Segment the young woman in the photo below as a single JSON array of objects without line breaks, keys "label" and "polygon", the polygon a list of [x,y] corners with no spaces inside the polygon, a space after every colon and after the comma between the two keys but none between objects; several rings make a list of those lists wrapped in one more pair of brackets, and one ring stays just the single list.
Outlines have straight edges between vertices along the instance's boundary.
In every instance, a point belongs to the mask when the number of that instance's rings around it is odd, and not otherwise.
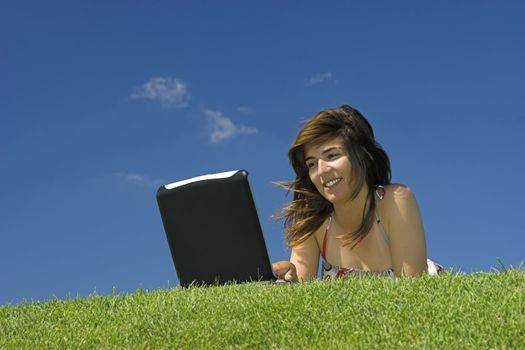
[{"label": "young woman", "polygon": [[320,255],[322,258],[322,278],[364,274],[377,274],[391,276],[418,276],[427,271],[433,275],[444,269],[427,259],[424,229],[418,205],[413,192],[405,185],[390,183],[391,178],[390,161],[382,146],[375,141],[372,127],[359,111],[347,105],[337,108],[323,110],[308,121],[298,134],[288,154],[292,166],[296,174],[295,180],[284,185],[293,193],[293,201],[284,208],[280,217],[285,219],[285,232],[287,244],[292,248],[290,261],[283,261],[272,264],[276,277],[288,281],[297,281],[316,278]]}]

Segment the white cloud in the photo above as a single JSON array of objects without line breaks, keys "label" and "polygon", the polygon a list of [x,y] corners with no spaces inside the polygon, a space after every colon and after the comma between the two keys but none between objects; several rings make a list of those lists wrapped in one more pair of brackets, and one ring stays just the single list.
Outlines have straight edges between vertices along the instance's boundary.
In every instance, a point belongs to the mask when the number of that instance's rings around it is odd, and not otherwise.
[{"label": "white cloud", "polygon": [[332,78],[332,73],[330,72],[322,72],[324,73],[319,73],[308,79],[307,80],[307,84],[311,86],[319,84],[327,80],[333,79]]},{"label": "white cloud", "polygon": [[157,179],[153,179],[146,175],[135,173],[117,173],[116,175],[126,183],[132,184],[145,187],[153,188],[157,188],[163,184],[163,180]]},{"label": "white cloud", "polygon": [[257,128],[250,126],[246,126],[239,124],[235,124],[229,117],[225,116],[220,112],[207,109],[203,109],[204,114],[209,117],[212,125],[212,130],[210,138],[211,143],[217,143],[227,139],[232,138],[240,134],[254,134],[258,132]]},{"label": "white cloud", "polygon": [[170,77],[155,77],[136,89],[135,93],[131,94],[131,98],[138,99],[146,99],[160,102],[163,107],[170,108],[181,108],[189,106],[189,102],[191,98],[191,94],[187,86],[183,80]]}]

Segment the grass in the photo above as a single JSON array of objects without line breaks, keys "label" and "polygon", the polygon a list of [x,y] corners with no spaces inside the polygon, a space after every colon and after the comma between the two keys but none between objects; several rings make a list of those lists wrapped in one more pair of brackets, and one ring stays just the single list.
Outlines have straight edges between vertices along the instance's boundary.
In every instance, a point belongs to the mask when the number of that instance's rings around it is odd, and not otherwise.
[{"label": "grass", "polygon": [[99,296],[42,302],[25,303],[0,307],[0,349],[49,348],[81,349],[85,348],[190,349],[348,349],[525,349],[525,273],[521,268],[500,273],[484,273],[464,275],[452,273],[435,277],[392,279],[374,276],[289,284],[243,284],[218,287],[194,287],[146,292],[142,291],[127,295]]}]

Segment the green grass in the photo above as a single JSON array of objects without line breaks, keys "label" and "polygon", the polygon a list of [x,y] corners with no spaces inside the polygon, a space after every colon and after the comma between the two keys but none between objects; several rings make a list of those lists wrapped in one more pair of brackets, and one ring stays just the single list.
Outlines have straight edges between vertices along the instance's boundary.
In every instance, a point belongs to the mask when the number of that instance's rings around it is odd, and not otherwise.
[{"label": "green grass", "polygon": [[519,269],[498,273],[485,273],[462,275],[452,273],[435,277],[393,279],[378,277],[348,278],[329,281],[316,281],[293,284],[245,284],[216,287],[161,290],[148,292],[141,291],[127,295],[99,296],[0,307],[0,349],[47,348],[80,349],[84,348],[193,349],[337,349],[346,348],[403,349],[407,348],[424,349],[525,349],[525,271]]}]

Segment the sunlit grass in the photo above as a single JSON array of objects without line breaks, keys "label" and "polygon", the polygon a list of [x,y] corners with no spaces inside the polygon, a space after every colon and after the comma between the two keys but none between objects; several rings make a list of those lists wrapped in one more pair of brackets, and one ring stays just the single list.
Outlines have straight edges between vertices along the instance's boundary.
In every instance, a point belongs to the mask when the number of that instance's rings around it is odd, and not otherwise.
[{"label": "sunlit grass", "polygon": [[41,348],[114,348],[219,349],[229,348],[250,349],[310,348],[327,349],[353,348],[402,349],[452,349],[461,348],[484,349],[525,349],[525,273],[521,268],[499,273],[485,273],[462,275],[454,273],[433,277],[392,279],[373,276],[291,284],[245,284],[216,287],[142,291],[127,295],[99,296],[0,307],[0,349]]}]

